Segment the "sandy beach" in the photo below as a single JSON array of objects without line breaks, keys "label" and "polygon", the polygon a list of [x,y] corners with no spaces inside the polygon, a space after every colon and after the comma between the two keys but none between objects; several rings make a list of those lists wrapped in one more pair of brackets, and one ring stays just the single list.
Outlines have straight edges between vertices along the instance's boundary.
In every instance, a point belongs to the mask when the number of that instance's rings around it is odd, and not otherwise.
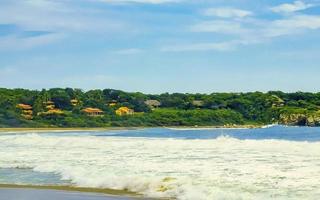
[{"label": "sandy beach", "polygon": [[25,133],[34,132],[38,133],[45,132],[77,132],[96,131],[102,131],[121,130],[132,130],[141,129],[143,128],[135,127],[111,127],[109,128],[0,128],[0,133],[20,133],[27,132]]}]

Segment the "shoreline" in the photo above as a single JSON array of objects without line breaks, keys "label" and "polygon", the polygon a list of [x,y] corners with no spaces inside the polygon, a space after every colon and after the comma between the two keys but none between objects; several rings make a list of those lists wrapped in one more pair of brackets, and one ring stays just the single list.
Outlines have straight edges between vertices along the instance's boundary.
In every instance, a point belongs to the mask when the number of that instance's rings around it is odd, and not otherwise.
[{"label": "shoreline", "polygon": [[36,128],[38,127],[32,128],[16,128],[12,127],[8,128],[0,128],[0,133],[9,132],[16,133],[20,133],[27,132],[31,131],[39,133],[44,132],[78,132],[95,131],[99,132],[100,131],[109,131],[134,130],[150,128],[159,128],[178,129],[176,130],[183,129],[235,129],[252,129],[263,128],[268,126],[270,125],[225,125],[223,126],[169,126],[141,127],[107,127],[99,128],[101,127],[93,128],[76,128],[78,127],[70,128],[58,128],[60,127],[54,128]]},{"label": "shoreline", "polygon": [[109,131],[116,130],[114,131],[125,130],[134,130],[146,128],[148,127],[119,127],[101,128],[60,128],[37,128],[38,127],[32,128],[15,128],[11,127],[13,128],[0,128],[0,133],[9,132],[16,133],[20,133],[27,132],[31,131],[39,133],[44,132],[77,132],[96,131]]}]

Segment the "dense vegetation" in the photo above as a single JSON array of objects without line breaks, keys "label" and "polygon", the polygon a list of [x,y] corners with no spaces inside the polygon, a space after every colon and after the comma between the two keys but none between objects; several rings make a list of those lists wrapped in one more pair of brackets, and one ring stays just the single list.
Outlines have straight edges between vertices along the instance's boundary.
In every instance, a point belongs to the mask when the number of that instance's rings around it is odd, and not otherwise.
[{"label": "dense vegetation", "polygon": [[[316,126],[320,125],[320,93],[305,93],[301,92],[293,93],[286,93],[275,91],[264,93],[259,92],[245,93],[223,93],[201,94],[184,94],[178,93],[170,94],[166,93],[158,95],[145,94],[141,93],[130,93],[112,89],[83,91],[79,89],[65,88],[67,89],[57,88],[39,91],[20,89],[8,89],[2,88],[0,91],[0,127],[85,127],[136,126],[207,126],[257,124],[283,123],[293,125],[305,125]],[[28,119],[22,115],[21,109],[17,108],[17,104],[26,104],[32,106],[32,119]],[[89,107],[101,109],[104,112],[102,116],[95,117],[89,116],[82,110]],[[40,114],[47,112],[44,103],[48,101],[53,101],[56,109],[63,111],[63,113],[58,113]],[[136,114],[119,116],[114,111],[120,107],[127,107],[133,109]],[[153,107],[145,102],[148,100],[155,100],[161,104]],[[77,104],[73,105],[70,100],[78,100]],[[111,103],[115,103],[111,107]]]}]

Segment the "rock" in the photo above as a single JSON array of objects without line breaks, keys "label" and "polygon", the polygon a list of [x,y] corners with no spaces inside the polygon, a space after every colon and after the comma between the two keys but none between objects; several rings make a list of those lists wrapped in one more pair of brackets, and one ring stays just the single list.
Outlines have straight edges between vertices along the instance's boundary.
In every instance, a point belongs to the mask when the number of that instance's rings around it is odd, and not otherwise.
[{"label": "rock", "polygon": [[320,112],[314,112],[306,114],[297,113],[293,113],[287,114],[289,113],[284,113],[280,115],[279,120],[280,124],[289,125],[308,126],[320,126]]}]

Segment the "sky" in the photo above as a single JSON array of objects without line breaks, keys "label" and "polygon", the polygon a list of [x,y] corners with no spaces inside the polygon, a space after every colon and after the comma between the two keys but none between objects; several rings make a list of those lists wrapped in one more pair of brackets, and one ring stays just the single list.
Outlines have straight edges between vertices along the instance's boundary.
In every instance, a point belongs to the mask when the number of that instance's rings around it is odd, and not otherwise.
[{"label": "sky", "polygon": [[85,90],[110,88],[149,93],[177,92],[200,93],[223,92],[239,92],[281,90],[286,92],[303,91],[320,92],[320,0],[176,0],[0,0],[0,87],[37,89],[59,87],[81,88]]}]

